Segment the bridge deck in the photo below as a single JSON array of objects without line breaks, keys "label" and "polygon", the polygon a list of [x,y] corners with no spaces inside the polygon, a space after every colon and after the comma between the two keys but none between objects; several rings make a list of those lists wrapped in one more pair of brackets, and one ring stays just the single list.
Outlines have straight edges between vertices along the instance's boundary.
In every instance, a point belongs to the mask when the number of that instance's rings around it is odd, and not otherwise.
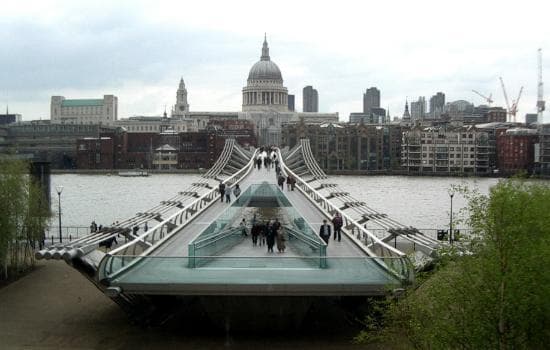
[{"label": "bridge deck", "polygon": [[[134,293],[204,295],[369,295],[382,293],[390,284],[398,284],[397,280],[382,269],[375,259],[367,257],[364,251],[344,235],[341,242],[331,240],[327,248],[327,257],[301,257],[288,240],[286,253],[268,253],[265,247],[253,246],[250,239],[243,238],[241,242],[194,268],[189,268],[188,244],[209,225],[221,215],[229,205],[218,200],[169,240],[157,249],[151,256],[143,258],[136,266],[111,281],[111,285],[120,286],[125,292]],[[311,226],[316,233],[324,216],[299,190],[288,191],[285,184],[284,193],[293,206]],[[253,169],[241,182],[240,186],[243,192],[252,184],[265,182],[276,184],[275,170]]]}]

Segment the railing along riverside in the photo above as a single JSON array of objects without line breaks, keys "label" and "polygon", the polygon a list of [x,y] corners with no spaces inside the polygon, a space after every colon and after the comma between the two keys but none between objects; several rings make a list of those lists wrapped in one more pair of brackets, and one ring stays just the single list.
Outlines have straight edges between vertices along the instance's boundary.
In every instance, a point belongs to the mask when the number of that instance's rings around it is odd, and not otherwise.
[{"label": "railing along riverside", "polygon": [[[100,263],[98,271],[100,281],[111,278],[127,269],[138,261],[136,258],[132,258],[128,261],[125,259],[120,260],[121,266],[115,272],[112,264],[115,260],[110,257],[117,255],[139,257],[144,256],[149,254],[170,238],[187,224],[200,213],[213,204],[219,196],[217,188],[209,191],[185,207],[135,239],[106,254]],[[235,174],[223,181],[224,183],[232,185],[243,179],[252,169],[254,165],[254,160],[258,150],[256,150],[252,155],[247,165]],[[107,275],[107,271],[113,272]],[[108,263],[110,265],[107,269]]]},{"label": "railing along riverside", "polygon": [[[333,204],[285,165],[281,157],[280,149],[278,149],[278,156],[281,162],[283,172],[292,175],[296,181],[296,185],[301,192],[309,198],[311,202],[323,212],[329,218],[336,213],[339,213],[344,221],[343,230],[344,234],[348,234],[348,237],[357,243],[369,256],[381,258],[380,265],[388,271],[402,279],[407,279],[411,278],[410,269],[412,265],[406,254],[384,242],[375,235]],[[386,257],[401,258],[399,259],[383,259]],[[351,234],[347,233],[351,230]]]}]

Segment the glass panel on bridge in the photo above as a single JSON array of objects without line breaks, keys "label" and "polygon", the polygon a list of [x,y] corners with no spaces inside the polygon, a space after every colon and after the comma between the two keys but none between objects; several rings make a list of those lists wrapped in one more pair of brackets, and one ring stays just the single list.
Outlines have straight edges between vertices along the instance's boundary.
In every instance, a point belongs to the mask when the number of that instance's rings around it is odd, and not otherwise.
[{"label": "glass panel on bridge", "polygon": [[[326,245],[315,233],[302,216],[294,209],[285,195],[275,184],[264,183],[251,185],[213,222],[194,239],[188,245],[189,264],[190,268],[220,266],[221,257],[240,255],[258,255],[258,250],[253,249],[250,237],[250,233],[255,225],[266,225],[277,218],[283,229],[286,247],[285,252],[286,256],[317,258],[316,260],[310,259],[299,259],[287,260],[294,263],[298,267],[325,268]],[[280,263],[272,259],[266,259],[261,265],[276,266]],[[246,230],[244,234],[240,223],[244,217],[246,224]],[[264,238],[259,236],[260,244],[265,244]]]}]

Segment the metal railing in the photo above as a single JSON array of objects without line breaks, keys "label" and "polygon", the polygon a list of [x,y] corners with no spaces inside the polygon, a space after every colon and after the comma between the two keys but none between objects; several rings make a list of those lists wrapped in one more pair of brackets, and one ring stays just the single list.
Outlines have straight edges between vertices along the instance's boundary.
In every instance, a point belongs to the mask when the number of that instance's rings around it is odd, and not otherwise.
[{"label": "metal railing", "polygon": [[[402,279],[410,279],[411,275],[410,271],[412,265],[406,254],[386,243],[379,238],[373,233],[365,228],[350,216],[335,205],[328,199],[317,191],[305,181],[285,165],[283,161],[279,149],[277,154],[281,160],[282,169],[284,173],[292,175],[296,182],[296,187],[322,212],[329,218],[336,213],[339,213],[343,220],[344,234],[348,234],[349,238],[365,251],[368,256],[382,258],[378,261],[383,268]],[[385,257],[398,258],[389,260],[391,264],[385,262]]]},{"label": "metal railing", "polygon": [[[151,229],[130,242],[121,246],[107,254],[101,261],[98,271],[100,281],[104,279],[110,278],[122,272],[137,262],[136,258],[131,258],[130,260],[122,259],[120,268],[115,271],[112,265],[114,261],[111,257],[117,255],[136,257],[148,255],[185,226],[194,218],[215,202],[219,196],[218,188],[212,189],[178,211]],[[232,185],[240,181],[251,171],[254,165],[254,161],[257,149],[252,155],[246,166],[222,182]],[[112,266],[106,267],[110,264]]]}]

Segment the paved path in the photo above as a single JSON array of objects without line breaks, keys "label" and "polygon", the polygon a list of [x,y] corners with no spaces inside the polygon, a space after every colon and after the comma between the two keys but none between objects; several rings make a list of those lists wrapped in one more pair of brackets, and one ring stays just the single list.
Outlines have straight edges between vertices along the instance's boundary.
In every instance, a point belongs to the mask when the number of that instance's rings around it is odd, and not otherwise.
[{"label": "paved path", "polygon": [[[12,284],[0,289],[0,348],[9,350],[16,349],[50,350],[67,349],[73,350],[110,349],[152,350],[159,349],[308,349],[365,349],[365,346],[353,346],[349,343],[355,333],[340,329],[335,333],[330,323],[326,329],[311,330],[294,334],[266,335],[246,334],[227,336],[204,327],[202,332],[175,322],[154,328],[143,328],[131,324],[121,309],[77,272],[63,262],[50,260],[37,270]],[[314,319],[331,319],[329,314]]]}]

